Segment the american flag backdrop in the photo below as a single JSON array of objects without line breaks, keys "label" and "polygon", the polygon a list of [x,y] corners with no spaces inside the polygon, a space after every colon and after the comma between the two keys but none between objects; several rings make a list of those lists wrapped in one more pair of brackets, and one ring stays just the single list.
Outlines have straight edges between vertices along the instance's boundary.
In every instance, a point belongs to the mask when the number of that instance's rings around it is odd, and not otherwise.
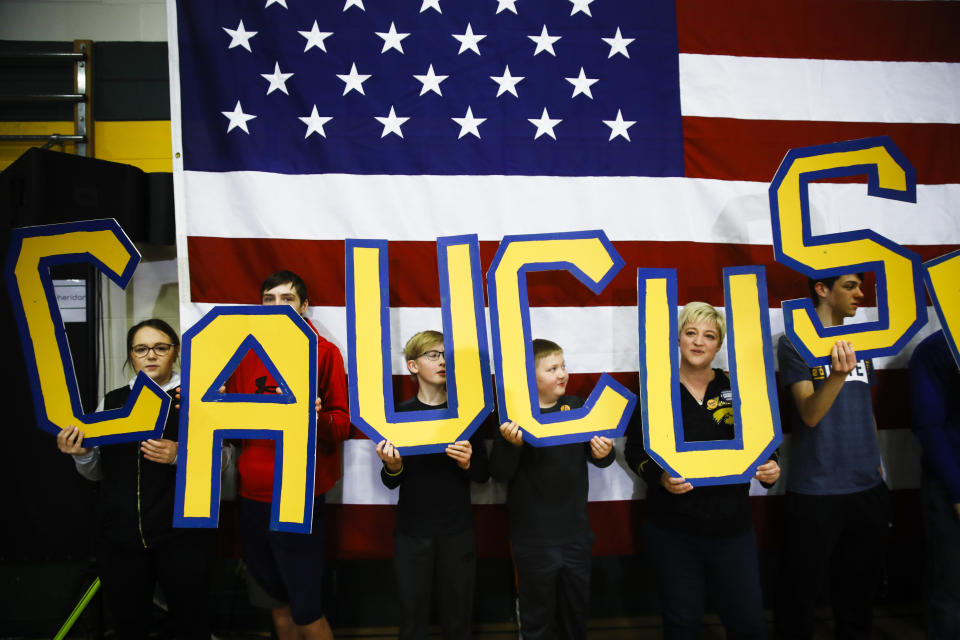
[{"label": "american flag backdrop", "polygon": [[[766,186],[789,148],[888,134],[917,168],[917,204],[868,198],[863,180],[831,181],[810,186],[814,233],[870,228],[930,259],[960,247],[960,5],[934,2],[643,0],[168,0],[182,329],[217,304],[253,304],[264,276],[283,267],[298,272],[308,281],[314,325],[345,352],[344,238],[389,238],[394,376],[401,394],[411,393],[401,356],[403,342],[418,329],[440,327],[435,242],[437,236],[478,233],[484,271],[503,235],[603,228],[628,266],[596,297],[565,272],[528,275],[533,333],[564,345],[573,391],[585,396],[602,371],[637,390],[636,267],[673,267],[679,271],[679,301],[702,300],[723,306],[722,267],[757,264],[766,266],[773,333],[782,332],[781,300],[806,295],[801,276],[774,263]],[[334,496],[332,543],[342,555],[389,555],[395,496],[380,486],[372,444],[359,438],[345,444],[345,478]],[[889,484],[896,490],[917,487],[919,451],[909,432],[904,380],[910,347],[897,357],[879,359],[876,409]],[[591,472],[591,511],[600,553],[630,553],[633,542],[625,532],[643,487],[619,464]],[[476,492],[478,526],[503,541],[503,488],[491,485]],[[933,311],[918,340],[939,326]],[[877,316],[868,303],[860,319]]]}]

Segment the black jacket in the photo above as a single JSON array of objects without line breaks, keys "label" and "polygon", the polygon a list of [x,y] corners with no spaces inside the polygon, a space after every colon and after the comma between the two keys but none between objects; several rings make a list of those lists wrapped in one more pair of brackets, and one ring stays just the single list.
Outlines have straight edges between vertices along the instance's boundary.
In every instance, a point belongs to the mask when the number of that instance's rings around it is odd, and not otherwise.
[{"label": "black jacket", "polygon": [[[644,516],[647,521],[662,528],[687,535],[705,537],[722,537],[742,534],[752,527],[752,512],[749,495],[749,483],[703,486],[681,495],[670,494],[659,482],[663,471],[645,450],[640,418],[641,410],[638,404],[628,428],[625,449],[625,457],[630,469],[644,479],[648,487]],[[681,407],[685,442],[732,439],[734,436],[733,404],[729,378],[722,370],[715,369],[716,375],[705,390],[703,405],[699,404],[684,386],[680,385]],[[770,459],[779,459],[776,451]]]},{"label": "black jacket", "polygon": [[[509,484],[507,502],[511,539],[514,543],[559,545],[592,535],[587,509],[588,491],[588,463],[604,469],[615,461],[615,448],[602,460],[592,458],[589,442],[540,447],[524,442],[521,447],[514,446],[498,435],[494,441],[490,462],[490,474],[495,479]],[[582,407],[584,401],[576,396],[562,396],[554,406],[541,411],[546,413]]]},{"label": "black jacket", "polygon": [[[144,459],[139,442],[100,446],[101,466],[100,495],[100,528],[102,537],[118,545],[140,548],[150,548],[174,536],[183,535],[188,529],[174,529],[172,525],[176,480],[176,465],[157,463]],[[104,400],[104,409],[122,408],[131,392],[129,385],[108,392]],[[178,410],[171,406],[161,438],[178,441]]]},{"label": "black jacket", "polygon": [[[456,533],[474,527],[471,499],[471,482],[484,483],[489,478],[487,453],[483,439],[478,432],[471,438],[472,452],[470,468],[466,472],[459,468],[454,460],[444,453],[439,453],[404,456],[402,470],[393,476],[388,472],[385,465],[381,468],[381,479],[384,485],[391,489],[399,487],[399,496],[396,530],[410,536],[426,537]],[[416,396],[403,402],[397,407],[397,411],[420,411],[446,408],[446,404],[435,406],[425,405]]]}]

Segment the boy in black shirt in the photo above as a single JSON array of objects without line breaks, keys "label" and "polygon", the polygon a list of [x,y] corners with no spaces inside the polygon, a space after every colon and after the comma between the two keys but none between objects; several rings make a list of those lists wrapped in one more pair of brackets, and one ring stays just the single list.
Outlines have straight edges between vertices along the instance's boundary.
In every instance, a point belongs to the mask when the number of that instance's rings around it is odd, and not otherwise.
[{"label": "boy in black shirt", "polygon": [[[379,443],[376,450],[384,465],[381,471],[381,480],[389,489],[400,487],[395,543],[394,561],[402,612],[400,639],[426,638],[429,624],[431,593],[436,591],[439,622],[445,639],[470,639],[476,562],[474,525],[470,493],[470,481],[484,483],[489,476],[486,451],[481,437],[477,436],[472,441],[459,441],[447,446],[445,453],[419,455],[402,458],[391,443],[385,440]],[[416,411],[447,408],[446,374],[443,335],[436,331],[421,331],[408,340],[405,349],[408,370],[419,382],[418,394],[399,404],[397,411]]]},{"label": "boy in black shirt", "polygon": [[[511,421],[499,426],[503,437],[495,440],[489,470],[495,479],[509,483],[508,508],[512,549],[518,576],[521,631],[524,639],[552,638],[558,635],[570,638],[586,638],[592,546],[594,540],[586,510],[588,490],[587,462],[602,468],[614,463],[615,453],[611,438],[595,436],[588,442],[537,448],[524,443],[520,425]],[[582,398],[565,395],[568,377],[561,347],[554,342],[540,339],[533,341],[539,404],[542,413],[574,409],[583,406]]]}]

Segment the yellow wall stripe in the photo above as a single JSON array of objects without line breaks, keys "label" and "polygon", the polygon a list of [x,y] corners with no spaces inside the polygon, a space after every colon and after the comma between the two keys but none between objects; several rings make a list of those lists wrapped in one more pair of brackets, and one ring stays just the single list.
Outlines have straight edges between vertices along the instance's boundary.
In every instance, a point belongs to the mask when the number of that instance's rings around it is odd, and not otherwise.
[{"label": "yellow wall stripe", "polygon": [[[97,158],[135,166],[147,172],[172,172],[170,121],[98,121],[95,126],[95,153]],[[58,133],[68,134],[73,132],[73,122],[0,122],[0,135],[22,135]],[[0,145],[0,170],[5,169],[29,148],[43,145],[37,142],[16,142],[2,141]],[[75,144],[64,144],[64,151],[75,154]]]}]

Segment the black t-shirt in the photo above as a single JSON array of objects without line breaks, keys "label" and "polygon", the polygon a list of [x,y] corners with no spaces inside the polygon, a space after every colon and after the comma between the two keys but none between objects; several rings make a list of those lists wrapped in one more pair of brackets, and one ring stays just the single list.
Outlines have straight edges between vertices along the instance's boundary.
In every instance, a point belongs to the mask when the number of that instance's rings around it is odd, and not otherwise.
[{"label": "black t-shirt", "polygon": [[[460,469],[455,461],[444,453],[402,456],[403,467],[397,475],[390,475],[384,465],[381,471],[381,479],[384,485],[391,489],[399,487],[397,530],[407,535],[422,537],[454,533],[474,527],[470,491],[470,481],[484,483],[489,477],[487,452],[482,438],[476,434],[471,438],[472,452],[470,468],[466,471]],[[436,406],[426,405],[415,396],[397,405],[397,411],[416,411],[446,408],[446,403]],[[415,428],[416,423],[411,423],[411,428]]]},{"label": "black t-shirt", "polygon": [[[517,448],[499,436],[494,442],[490,463],[491,475],[498,480],[509,483],[507,499],[511,540],[519,543],[562,544],[592,534],[586,510],[588,491],[588,462],[600,467],[607,467],[615,461],[615,450],[600,461],[591,456],[589,443],[578,443],[545,447],[535,447],[525,442]],[[562,396],[553,407],[540,410],[546,413],[582,407],[584,401],[576,396]]]}]

